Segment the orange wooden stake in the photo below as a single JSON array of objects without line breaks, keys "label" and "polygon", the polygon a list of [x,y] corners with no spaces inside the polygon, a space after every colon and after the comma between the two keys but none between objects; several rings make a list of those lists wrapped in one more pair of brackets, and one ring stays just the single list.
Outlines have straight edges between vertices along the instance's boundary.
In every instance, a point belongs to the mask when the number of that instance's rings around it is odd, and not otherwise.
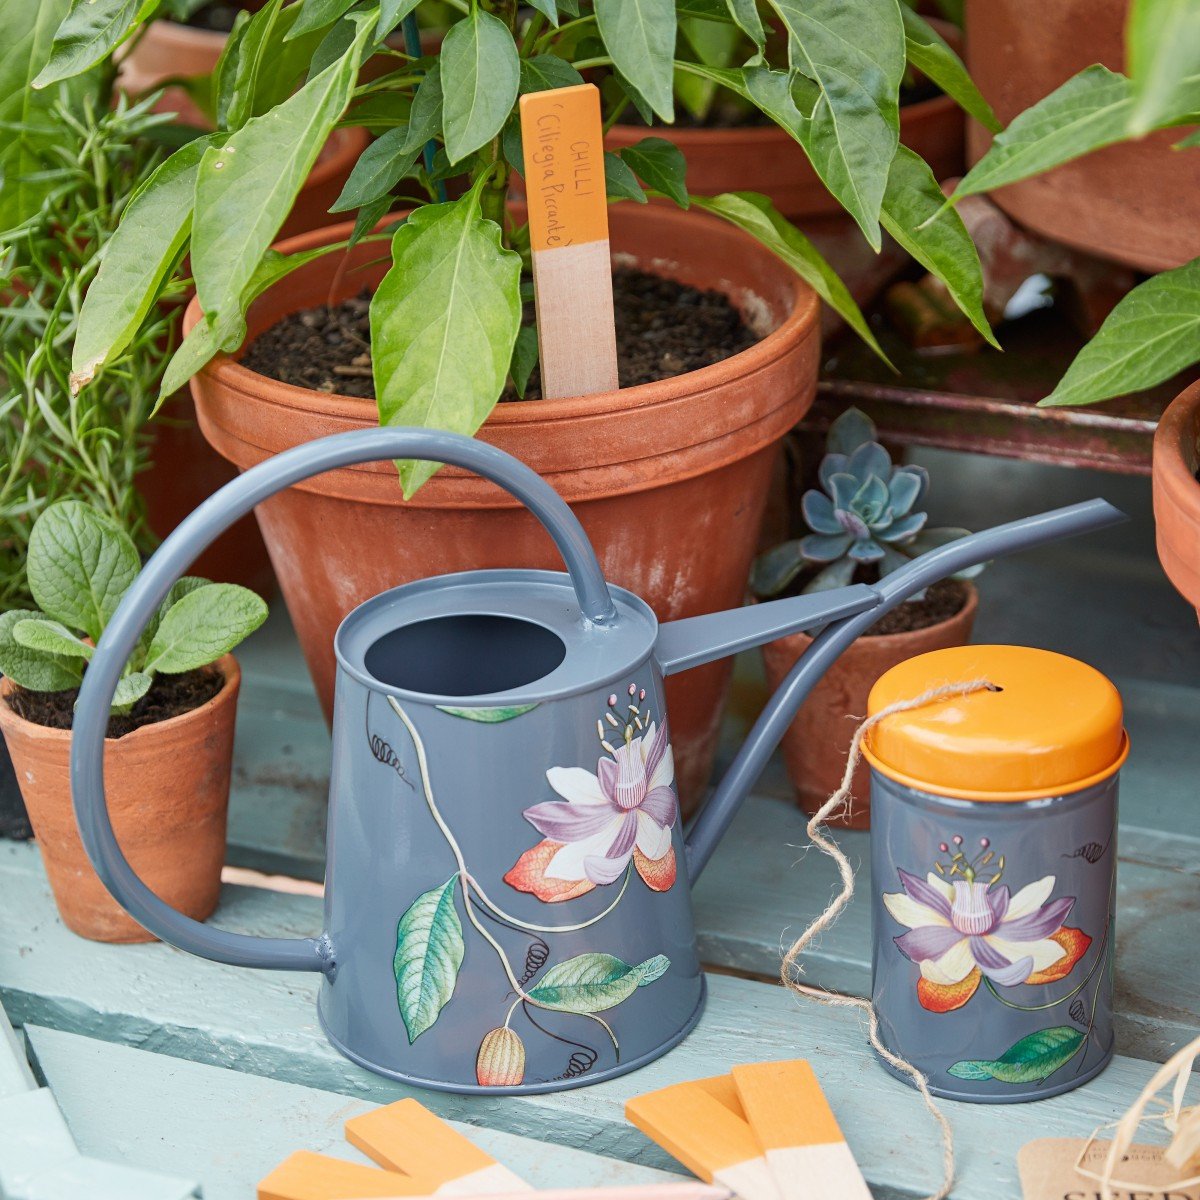
[{"label": "orange wooden stake", "polygon": [[781,1194],[750,1125],[713,1094],[711,1081],[683,1083],[633,1098],[626,1103],[626,1117],[637,1127],[700,1178],[727,1187],[744,1200],[781,1200]]},{"label": "orange wooden stake", "polygon": [[257,1200],[345,1200],[349,1197],[364,1200],[376,1197],[424,1196],[437,1191],[438,1180],[407,1176],[308,1151],[298,1151],[291,1155],[258,1184]]},{"label": "orange wooden stake", "polygon": [[803,1200],[810,1197],[836,1197],[840,1200],[872,1200],[870,1192],[809,1062],[800,1060],[734,1066],[732,1076],[740,1102],[785,1200]]},{"label": "orange wooden stake", "polygon": [[577,396],[617,389],[618,380],[602,133],[598,90],[592,83],[523,95],[519,101],[540,355],[541,388],[544,399]]},{"label": "orange wooden stake", "polygon": [[408,1098],[350,1119],[345,1124],[346,1139],[384,1168],[439,1182],[436,1191],[441,1195],[493,1194],[531,1190],[531,1186],[413,1098]]}]

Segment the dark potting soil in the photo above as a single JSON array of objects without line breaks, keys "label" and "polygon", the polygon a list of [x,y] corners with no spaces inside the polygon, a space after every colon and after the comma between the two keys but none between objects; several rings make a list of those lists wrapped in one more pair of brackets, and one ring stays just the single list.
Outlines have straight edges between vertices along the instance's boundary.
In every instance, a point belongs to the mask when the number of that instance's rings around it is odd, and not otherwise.
[{"label": "dark potting soil", "polygon": [[[719,291],[697,289],[657,275],[621,267],[613,275],[619,378],[623,388],[670,378],[723,360],[755,344],[759,339],[744,322],[736,307]],[[287,316],[252,342],[240,362],[249,369],[288,384],[362,398],[374,399],[369,342],[369,291],[335,305],[310,309]],[[535,368],[524,398],[540,399],[540,376]],[[510,387],[501,398],[509,402],[520,399]],[[527,306],[526,320],[532,320],[532,306]]]},{"label": "dark potting soil", "polygon": [[[144,696],[134,704],[128,714],[110,716],[106,737],[118,738],[138,728],[182,715],[205,704],[219,692],[224,684],[224,676],[214,667],[207,667],[176,675],[158,675]],[[56,692],[36,692],[17,687],[13,689],[8,699],[9,706],[17,715],[30,722],[58,729],[71,729],[78,689]]]},{"label": "dark potting soil", "polygon": [[943,580],[929,587],[922,599],[907,601],[881,618],[866,631],[866,636],[880,636],[918,631],[947,621],[957,615],[967,603],[969,593],[966,583],[953,580]]}]

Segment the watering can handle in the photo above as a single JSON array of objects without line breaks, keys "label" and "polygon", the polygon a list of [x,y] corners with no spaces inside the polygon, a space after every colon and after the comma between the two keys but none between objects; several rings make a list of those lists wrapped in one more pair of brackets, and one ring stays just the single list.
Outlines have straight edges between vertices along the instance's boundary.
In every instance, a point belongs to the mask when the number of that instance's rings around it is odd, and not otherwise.
[{"label": "watering can handle", "polygon": [[580,523],[553,488],[529,468],[501,450],[459,434],[415,428],[393,428],[347,432],[301,445],[255,466],[208,498],[162,543],[124,597],[97,646],[80,691],[72,737],[70,773],[76,817],[83,843],[100,879],[131,916],[163,940],[199,956],[234,965],[287,970],[320,970],[330,974],[335,966],[329,937],[301,939],[260,938],[222,931],[186,917],[161,901],[134,873],[116,841],[107,808],[103,782],[103,753],[109,710],[118,679],[143,630],[174,583],[198,555],[226,529],[276,492],[325,471],[385,459],[406,458],[443,462],[471,470],[501,486],[527,506],[552,536],[570,573],[584,618],[598,626],[615,619],[615,608],[593,550]]}]

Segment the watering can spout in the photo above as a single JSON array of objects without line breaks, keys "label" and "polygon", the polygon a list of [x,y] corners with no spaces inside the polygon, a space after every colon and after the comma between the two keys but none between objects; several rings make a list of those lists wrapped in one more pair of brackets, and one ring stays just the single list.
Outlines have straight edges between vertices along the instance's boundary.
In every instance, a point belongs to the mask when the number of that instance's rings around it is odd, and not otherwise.
[{"label": "watering can spout", "polygon": [[668,676],[765,643],[801,630],[807,630],[877,607],[882,601],[881,595],[869,586],[861,584],[777,600],[728,611],[681,619],[660,626],[656,654],[663,674]]}]

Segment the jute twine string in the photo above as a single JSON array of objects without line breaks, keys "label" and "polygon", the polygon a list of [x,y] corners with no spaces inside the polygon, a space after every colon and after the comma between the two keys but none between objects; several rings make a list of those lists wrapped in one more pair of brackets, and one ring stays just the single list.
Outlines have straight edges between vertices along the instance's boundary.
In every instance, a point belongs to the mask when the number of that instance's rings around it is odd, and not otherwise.
[{"label": "jute twine string", "polygon": [[985,679],[937,686],[916,697],[891,704],[861,722],[854,733],[840,785],[808,822],[807,833],[812,842],[837,865],[842,889],[829,905],[794,942],[782,958],[781,981],[789,990],[829,1006],[861,1009],[868,1014],[868,1034],[871,1045],[884,1060],[911,1080],[920,1092],[927,1109],[940,1128],[943,1146],[943,1182],[926,1200],[945,1200],[953,1187],[956,1169],[953,1134],[949,1123],[930,1093],[926,1077],[919,1069],[884,1046],[880,1037],[878,1017],[870,1000],[829,991],[800,982],[803,971],[799,958],[812,941],[831,926],[852,899],[855,888],[854,869],[839,846],[823,830],[825,822],[849,808],[853,778],[861,758],[863,740],[871,729],[889,716],[923,707],[948,698],[999,689]]}]

